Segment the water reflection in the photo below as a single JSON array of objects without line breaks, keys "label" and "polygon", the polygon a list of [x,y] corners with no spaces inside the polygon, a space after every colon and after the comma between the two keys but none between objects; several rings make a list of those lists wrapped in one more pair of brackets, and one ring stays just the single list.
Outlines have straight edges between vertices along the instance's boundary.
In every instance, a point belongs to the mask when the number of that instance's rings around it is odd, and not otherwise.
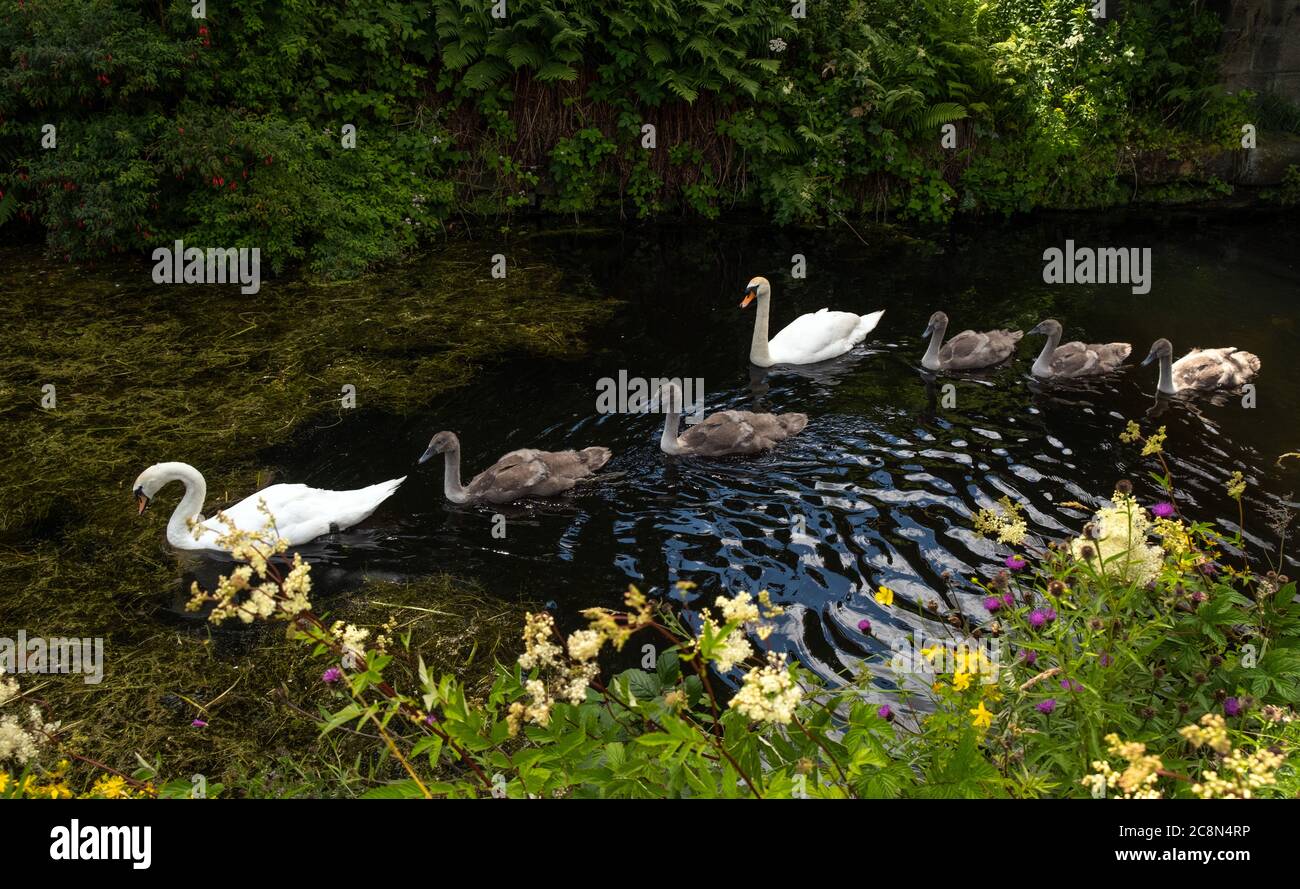
[{"label": "water reflection", "polygon": [[[1189,514],[1236,528],[1236,509],[1222,488],[1227,475],[1239,468],[1251,483],[1246,538],[1253,546],[1274,546],[1260,510],[1290,504],[1295,475],[1272,466],[1277,454],[1296,447],[1294,374],[1300,370],[1300,350],[1289,318],[1298,280],[1285,226],[1234,224],[1227,233],[1205,222],[1161,230],[1119,222],[1087,236],[1095,243],[1154,245],[1155,286],[1146,298],[1103,287],[1049,287],[1041,282],[1041,245],[1061,242],[1063,223],[955,237],[938,253],[888,246],[876,251],[825,237],[812,246],[769,231],[711,229],[556,239],[554,261],[595,279],[626,306],[590,355],[574,361],[521,364],[490,372],[415,418],[371,417],[327,430],[330,458],[313,441],[276,455],[291,476],[311,484],[348,486],[356,466],[368,466],[367,477],[408,472],[433,430],[460,431],[469,472],[516,447],[609,446],[616,454],[599,481],[562,500],[484,510],[444,502],[440,465],[422,466],[368,524],[367,538],[323,544],[316,561],[352,575],[413,576],[443,571],[474,576],[499,597],[557,601],[563,620],[590,604],[614,604],[628,582],[666,593],[678,579],[697,583],[691,603],[710,603],[719,592],[767,589],[788,612],[767,645],[792,653],[826,677],[839,677],[919,631],[942,637],[950,613],[986,618],[972,576],[992,577],[1007,552],[971,531],[971,515],[1005,495],[1023,503],[1031,532],[1041,540],[1076,533],[1085,515],[1061,501],[1097,505],[1121,476],[1132,479],[1142,500],[1158,497],[1146,462],[1116,438],[1129,418],[1168,427],[1168,455]],[[1048,384],[1029,378],[1030,345],[1010,365],[979,374],[936,376],[919,370],[924,320],[937,307],[959,314],[973,326],[1031,326],[1043,317],[1059,317],[1079,340],[1131,340],[1138,355],[1157,333],[1184,342],[1239,346],[1262,356],[1259,410],[1244,410],[1235,396],[1155,397],[1155,375],[1129,366],[1109,376]],[[645,377],[700,376],[707,382],[706,410],[803,411],[811,416],[806,432],[757,459],[668,459],[659,450],[660,414],[595,414],[596,380],[622,371]],[[734,310],[735,283],[779,267],[798,248],[809,256],[809,279],[779,282],[773,326],[826,305],[850,311],[888,310],[867,344],[824,366],[758,369],[746,361],[752,318]],[[896,592],[894,607],[878,606],[871,594],[883,584]],[[494,514],[505,516],[505,537],[492,536]],[[862,619],[872,622],[873,636],[857,630]]]}]

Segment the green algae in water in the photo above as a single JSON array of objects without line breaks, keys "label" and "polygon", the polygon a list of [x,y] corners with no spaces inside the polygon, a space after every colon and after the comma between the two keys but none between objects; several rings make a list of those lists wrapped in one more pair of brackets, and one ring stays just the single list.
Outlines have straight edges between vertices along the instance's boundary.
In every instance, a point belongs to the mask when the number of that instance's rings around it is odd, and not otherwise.
[{"label": "green algae in water", "polygon": [[[318,741],[311,719],[286,704],[283,690],[302,692],[319,686],[319,668],[275,626],[237,632],[170,624],[157,618],[161,601],[177,584],[177,562],[162,541],[162,518],[135,514],[128,486],[143,467],[162,460],[190,461],[205,474],[210,506],[242,498],[267,483],[276,468],[263,462],[268,451],[321,421],[361,422],[339,404],[344,385],[354,386],[360,407],[403,415],[470,381],[478,370],[510,355],[561,358],[584,351],[583,331],[608,317],[614,303],[515,246],[507,279],[492,279],[486,246],[453,243],[444,250],[360,281],[326,287],[295,281],[265,283],[257,296],[240,295],[237,288],[152,285],[145,263],[121,263],[90,273],[11,250],[0,251],[0,288],[9,322],[0,349],[0,548],[0,635],[105,637],[105,679],[89,686],[76,676],[42,677],[40,695],[73,730],[77,750],[124,771],[134,767],[136,754],[161,757],[166,774],[203,773],[216,780],[257,770],[274,751],[300,756]],[[372,627],[396,612],[412,622],[415,643],[431,667],[473,676],[515,641],[519,608],[485,598],[475,589],[441,577],[394,585],[366,586],[334,616]],[[40,407],[45,385],[53,386],[54,408]],[[189,727],[202,714],[208,729]]]}]

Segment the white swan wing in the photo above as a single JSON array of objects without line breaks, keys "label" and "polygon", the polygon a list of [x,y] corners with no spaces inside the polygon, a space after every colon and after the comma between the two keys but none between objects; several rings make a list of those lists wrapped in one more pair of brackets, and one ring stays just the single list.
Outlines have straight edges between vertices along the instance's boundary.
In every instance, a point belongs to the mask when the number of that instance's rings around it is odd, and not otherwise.
[{"label": "white swan wing", "polygon": [[875,318],[878,323],[880,312],[866,317],[847,312],[833,311],[824,308],[815,313],[805,314],[797,318],[773,337],[768,344],[769,354],[775,363],[808,364],[831,359],[844,354],[865,337],[876,324],[865,324],[865,319]]},{"label": "white swan wing", "polygon": [[[363,521],[386,499],[393,494],[406,478],[402,477],[359,489],[340,491],[313,488],[302,484],[276,484],[262,490],[223,511],[242,531],[259,531],[267,524],[267,518],[260,508],[261,503],[274,519],[277,533],[291,545],[299,545],[330,532],[332,527],[341,530]],[[200,541],[207,544],[210,533],[219,535],[226,530],[215,516],[204,521],[205,530]]]}]

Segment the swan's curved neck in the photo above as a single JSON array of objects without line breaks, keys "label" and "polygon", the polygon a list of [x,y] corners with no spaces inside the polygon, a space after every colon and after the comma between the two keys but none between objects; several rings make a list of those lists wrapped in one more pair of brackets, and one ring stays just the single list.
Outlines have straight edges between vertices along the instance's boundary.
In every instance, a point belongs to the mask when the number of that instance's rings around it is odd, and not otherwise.
[{"label": "swan's curved neck", "polygon": [[760,294],[757,301],[756,314],[751,344],[750,359],[753,364],[765,367],[773,363],[770,356],[768,344],[769,312],[770,298],[769,294]]},{"label": "swan's curved neck", "polygon": [[447,449],[444,453],[444,493],[447,499],[456,503],[465,503],[469,498],[468,493],[461,484],[460,469],[460,449],[457,445]]},{"label": "swan's curved neck", "polygon": [[1048,335],[1045,345],[1035,361],[1032,370],[1036,375],[1043,376],[1049,375],[1052,358],[1061,338],[1061,332],[1053,332]]},{"label": "swan's curved neck", "polygon": [[669,411],[666,415],[660,445],[663,452],[670,454],[679,454],[682,450],[678,441],[679,420],[680,413]]},{"label": "swan's curved neck", "polygon": [[929,370],[936,370],[940,368],[939,354],[947,324],[942,325],[935,325],[932,331],[928,348],[922,359],[922,366]]},{"label": "swan's curved neck", "polygon": [[194,539],[189,526],[189,520],[202,521],[202,511],[206,495],[206,483],[200,472],[193,467],[183,463],[176,463],[169,466],[163,477],[165,484],[171,481],[179,481],[184,485],[185,493],[168,521],[166,532],[169,541],[175,544],[180,541],[183,546],[187,541],[192,547]]},{"label": "swan's curved neck", "polygon": [[1158,388],[1160,392],[1171,395],[1177,393],[1178,389],[1174,381],[1172,371],[1172,357],[1167,355],[1162,355],[1159,360],[1159,365],[1160,371]]}]

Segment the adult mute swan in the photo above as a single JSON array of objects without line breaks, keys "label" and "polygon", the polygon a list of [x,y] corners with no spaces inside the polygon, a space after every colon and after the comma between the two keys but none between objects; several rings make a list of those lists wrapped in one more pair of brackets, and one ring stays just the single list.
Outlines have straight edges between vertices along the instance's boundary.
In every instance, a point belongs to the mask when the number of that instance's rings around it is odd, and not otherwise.
[{"label": "adult mute swan", "polygon": [[1154,342],[1148,355],[1142,362],[1143,367],[1158,359],[1160,368],[1158,392],[1169,395],[1188,390],[1209,391],[1219,389],[1235,389],[1250,381],[1260,369],[1262,363],[1256,355],[1230,347],[1206,349],[1194,349],[1176,362],[1172,360],[1173,349],[1170,340],[1162,338]]},{"label": "adult mute swan", "polygon": [[458,504],[483,502],[501,504],[527,498],[550,497],[569,491],[578,483],[589,478],[611,458],[611,451],[604,447],[589,447],[579,451],[549,452],[531,449],[521,449],[509,452],[462,487],[460,476],[460,443],[455,433],[444,431],[436,434],[419,460],[421,465],[439,453],[445,455],[444,493],[447,499]]},{"label": "adult mute swan", "polygon": [[1132,347],[1129,343],[1087,344],[1075,341],[1060,345],[1063,332],[1062,324],[1053,319],[1046,319],[1029,331],[1029,335],[1044,335],[1048,338],[1043,349],[1031,367],[1032,374],[1037,377],[1058,379],[1079,377],[1110,372],[1119,366],[1131,353]]},{"label": "adult mute swan", "polygon": [[922,337],[930,337],[929,345],[921,363],[924,368],[931,371],[948,370],[960,371],[987,368],[1001,363],[1011,356],[1023,335],[1022,331],[1001,329],[983,332],[965,330],[945,342],[943,340],[949,321],[944,311],[936,311],[931,317]]},{"label": "adult mute swan", "polygon": [[769,341],[768,334],[771,289],[769,281],[763,277],[755,277],[748,283],[740,308],[745,308],[757,297],[758,305],[750,352],[750,361],[761,368],[781,364],[804,365],[830,360],[846,353],[863,340],[877,326],[885,310],[861,316],[848,312],[821,310],[798,317]]},{"label": "adult mute swan", "polygon": [[804,429],[809,419],[802,413],[770,414],[728,410],[715,413],[689,428],[684,435],[678,435],[679,421],[683,403],[681,388],[670,382],[661,389],[660,397],[667,416],[660,442],[661,450],[668,454],[713,457],[733,455],[751,455],[767,450]]},{"label": "adult mute swan", "polygon": [[[269,486],[223,511],[239,530],[258,533],[267,526],[267,517],[258,506],[263,503],[274,521],[274,534],[292,546],[300,545],[325,534],[352,526],[364,520],[403,483],[404,476],[360,489],[340,491],[313,488],[303,484],[277,484]],[[183,462],[165,462],[152,465],[138,476],[133,487],[139,513],[143,513],[160,490],[175,480],[184,484],[184,495],[167,523],[166,539],[176,549],[225,551],[216,541],[229,530],[217,517],[204,519],[201,514],[206,494],[206,483],[197,469]],[[189,529],[189,520],[197,521],[198,537]]]}]

